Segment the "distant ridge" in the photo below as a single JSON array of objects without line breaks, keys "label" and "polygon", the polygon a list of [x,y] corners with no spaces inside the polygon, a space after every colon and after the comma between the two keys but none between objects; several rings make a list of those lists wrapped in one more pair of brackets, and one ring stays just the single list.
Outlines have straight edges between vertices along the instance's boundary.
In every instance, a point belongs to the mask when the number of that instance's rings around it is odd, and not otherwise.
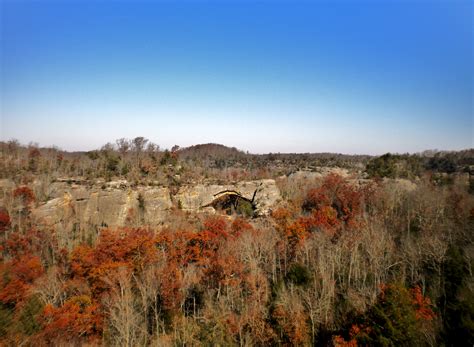
[{"label": "distant ridge", "polygon": [[180,156],[185,158],[189,157],[205,159],[210,157],[214,158],[218,158],[239,157],[245,156],[245,152],[234,147],[229,147],[221,144],[211,143],[201,144],[194,145],[187,147],[181,148],[177,150]]}]

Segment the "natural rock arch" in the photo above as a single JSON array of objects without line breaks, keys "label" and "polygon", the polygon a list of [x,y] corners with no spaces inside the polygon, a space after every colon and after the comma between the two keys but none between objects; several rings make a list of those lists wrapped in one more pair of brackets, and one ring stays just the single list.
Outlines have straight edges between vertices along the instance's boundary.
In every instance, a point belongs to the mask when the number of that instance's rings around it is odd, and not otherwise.
[{"label": "natural rock arch", "polygon": [[224,190],[215,194],[212,202],[201,207],[212,207],[217,210],[224,211],[228,214],[232,214],[235,213],[251,217],[255,215],[256,206],[255,202],[255,198],[258,191],[258,187],[254,192],[254,193],[251,199],[245,197],[239,192],[235,190]]}]

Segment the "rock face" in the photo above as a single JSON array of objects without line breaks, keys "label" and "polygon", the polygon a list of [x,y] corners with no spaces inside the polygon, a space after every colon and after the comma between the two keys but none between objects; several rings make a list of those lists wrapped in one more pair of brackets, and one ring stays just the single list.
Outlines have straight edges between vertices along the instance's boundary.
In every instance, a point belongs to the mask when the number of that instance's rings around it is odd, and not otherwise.
[{"label": "rock face", "polygon": [[32,210],[33,220],[40,225],[51,227],[59,231],[66,231],[104,227],[117,227],[129,225],[142,225],[157,226],[163,224],[169,212],[173,206],[173,202],[184,210],[198,212],[215,212],[213,208],[201,208],[213,201],[215,194],[225,190],[235,190],[247,198],[252,199],[254,193],[257,189],[255,199],[256,213],[262,215],[268,214],[273,206],[280,200],[280,192],[273,179],[242,182],[231,185],[211,185],[199,184],[192,186],[182,186],[175,196],[170,196],[170,190],[166,187],[131,187],[124,181],[110,182],[101,186],[62,182],[56,182],[50,185],[47,193],[50,200],[38,206]]},{"label": "rock face", "polygon": [[128,188],[124,189],[112,188],[101,189],[97,188],[88,188],[77,185],[66,187],[54,186],[50,196],[55,197],[32,211],[32,216],[38,223],[53,226],[61,226],[65,229],[69,229],[72,223],[77,223],[81,226],[103,226],[113,227],[124,226],[138,221],[142,224],[156,226],[163,222],[172,204],[168,188],[151,188],[146,187],[135,189]]},{"label": "rock face", "polygon": [[314,181],[323,177],[324,177],[322,173],[318,172],[304,171],[297,171],[295,172],[294,172],[288,176],[288,180],[295,181]]},{"label": "rock face", "polygon": [[315,167],[314,171],[302,170],[296,171],[289,175],[288,178],[290,180],[308,180],[308,181],[322,178],[330,174],[335,174],[345,178],[349,177],[351,175],[347,169],[336,167]]},{"label": "rock face", "polygon": [[203,206],[208,205],[214,200],[216,194],[226,190],[235,190],[248,199],[252,199],[254,192],[258,190],[255,197],[256,213],[262,215],[268,214],[273,206],[281,199],[280,192],[273,179],[261,180],[242,182],[232,185],[208,185],[200,184],[192,186],[183,186],[173,198],[183,210],[192,211],[196,211],[203,210]]}]

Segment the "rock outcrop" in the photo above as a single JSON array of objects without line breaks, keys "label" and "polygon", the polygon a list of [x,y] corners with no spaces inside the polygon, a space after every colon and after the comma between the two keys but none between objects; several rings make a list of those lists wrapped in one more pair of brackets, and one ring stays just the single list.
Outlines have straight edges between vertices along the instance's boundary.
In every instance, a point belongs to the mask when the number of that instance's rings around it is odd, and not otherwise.
[{"label": "rock outcrop", "polygon": [[280,192],[273,179],[260,180],[240,182],[233,185],[209,185],[199,184],[192,186],[183,186],[173,198],[183,210],[192,211],[202,211],[204,206],[211,204],[217,193],[227,190],[235,190],[248,199],[252,199],[255,191],[257,191],[255,198],[256,214],[261,215],[265,215],[269,213],[274,205],[281,199]]},{"label": "rock outcrop", "polygon": [[68,224],[72,221],[81,225],[117,227],[132,224],[136,221],[146,225],[156,226],[163,222],[166,217],[167,211],[172,207],[172,203],[168,188],[144,187],[135,189],[129,188],[124,189],[112,188],[101,189],[97,188],[88,188],[76,185],[61,189],[56,186],[51,196],[55,197],[32,211],[32,216],[38,223],[52,226]]},{"label": "rock outcrop", "polygon": [[[255,181],[241,182],[231,185],[200,184],[181,187],[176,195],[172,196],[169,189],[165,187],[144,186],[132,187],[125,181],[115,181],[102,184],[60,181],[51,184],[48,188],[47,195],[50,199],[32,210],[31,215],[34,222],[40,225],[51,227],[58,231],[67,231],[106,227],[118,227],[130,225],[139,225],[158,226],[163,224],[173,206],[189,211],[198,212],[215,212],[212,207],[203,208],[203,206],[212,202],[215,194],[225,190],[237,190],[241,195],[251,199],[255,191],[255,211],[257,215],[264,215],[269,213],[271,209],[280,199],[280,192],[274,180],[268,179]],[[5,183],[6,189],[11,186]]]},{"label": "rock outcrop", "polygon": [[288,177],[289,180],[300,180],[313,181],[324,177],[330,174],[335,174],[340,176],[346,178],[350,176],[349,170],[343,168],[335,167],[317,167],[311,170],[301,170],[291,173]]}]

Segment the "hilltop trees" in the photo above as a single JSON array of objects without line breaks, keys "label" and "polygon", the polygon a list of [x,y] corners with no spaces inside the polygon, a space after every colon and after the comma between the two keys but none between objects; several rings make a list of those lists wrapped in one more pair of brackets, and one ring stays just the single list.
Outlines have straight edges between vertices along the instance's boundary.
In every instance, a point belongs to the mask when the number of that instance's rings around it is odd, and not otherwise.
[{"label": "hilltop trees", "polygon": [[139,169],[141,167],[142,153],[145,147],[148,140],[143,137],[135,137],[131,142],[132,146],[132,150],[135,154],[136,158],[136,164]]},{"label": "hilltop trees", "polygon": [[469,172],[469,167],[474,165],[474,160],[473,149],[456,152],[434,152],[426,151],[420,154],[395,154],[387,153],[381,156],[373,158],[367,163],[366,170],[370,177],[406,178],[412,178],[419,177],[426,171],[433,173],[451,174],[457,172]]},{"label": "hilltop trees", "polygon": [[426,151],[418,154],[385,154],[379,157],[325,153],[291,154],[272,153],[260,155],[250,154],[239,149],[218,144],[203,144],[187,147],[172,146],[171,150],[164,149],[143,136],[139,136],[132,139],[121,138],[105,145],[101,149],[87,152],[65,152],[55,147],[41,148],[34,144],[22,146],[16,141],[0,142],[0,150],[3,159],[0,168],[0,177],[17,177],[18,181],[32,175],[42,176],[48,183],[58,177],[85,177],[89,179],[107,179],[122,178],[137,184],[169,184],[178,185],[184,182],[193,182],[209,179],[223,183],[251,179],[276,178],[293,173],[301,169],[319,172],[322,168],[335,167],[344,168],[356,173],[366,172],[370,178],[398,178],[417,179],[429,173],[438,184],[451,184],[453,175],[461,173],[469,173],[474,163],[473,149],[451,152]]},{"label": "hilltop trees", "polygon": [[418,155],[408,155],[410,154],[401,155],[388,153],[379,157],[373,158],[368,162],[366,170],[368,174],[372,177],[405,178],[413,178],[421,175],[423,168],[424,159]]}]

